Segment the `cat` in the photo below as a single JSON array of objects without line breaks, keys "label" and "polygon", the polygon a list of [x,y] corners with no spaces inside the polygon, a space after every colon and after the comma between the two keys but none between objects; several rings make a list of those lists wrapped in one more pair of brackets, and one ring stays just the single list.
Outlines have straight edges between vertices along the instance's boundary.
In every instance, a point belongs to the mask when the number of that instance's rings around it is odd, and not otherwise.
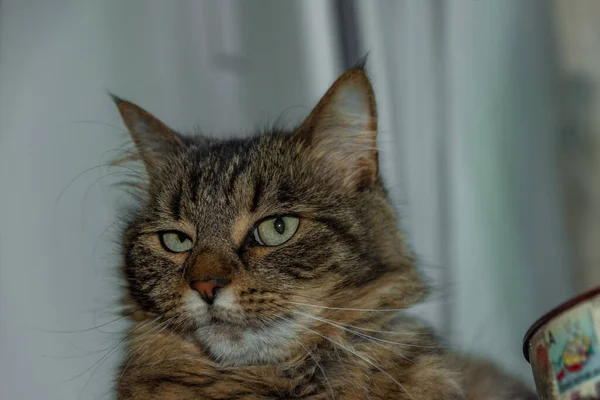
[{"label": "cat", "polygon": [[198,135],[180,135],[137,105],[114,96],[114,101],[138,151],[133,158],[143,162],[149,178],[138,185],[144,196],[122,234],[123,273],[127,286],[128,317],[134,321],[126,337],[126,354],[116,385],[119,400],[177,399],[536,399],[526,385],[490,364],[446,350],[431,329],[401,311],[423,300],[429,291],[399,228],[396,215],[380,176],[377,145],[377,116],[375,94],[362,64],[345,72],[330,88],[300,126],[290,131],[277,128],[248,138],[220,140]]}]

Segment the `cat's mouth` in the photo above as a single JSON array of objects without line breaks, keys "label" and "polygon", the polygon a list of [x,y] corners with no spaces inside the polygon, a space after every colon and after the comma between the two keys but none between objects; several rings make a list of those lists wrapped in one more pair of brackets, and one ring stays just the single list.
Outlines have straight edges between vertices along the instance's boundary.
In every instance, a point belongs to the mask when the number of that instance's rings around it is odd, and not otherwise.
[{"label": "cat's mouth", "polygon": [[221,328],[243,330],[255,331],[255,332],[267,329],[271,329],[272,327],[277,325],[277,318],[264,318],[256,317],[252,318],[240,313],[216,308],[208,311],[209,318],[207,324],[216,328]]},{"label": "cat's mouth", "polygon": [[209,324],[215,326],[238,327],[247,327],[250,323],[249,319],[239,310],[230,309],[217,306],[210,306],[206,311],[209,317]]},{"label": "cat's mouth", "polygon": [[218,328],[244,329],[248,327],[248,323],[240,318],[229,318],[218,315],[211,315],[209,320],[208,325]]}]

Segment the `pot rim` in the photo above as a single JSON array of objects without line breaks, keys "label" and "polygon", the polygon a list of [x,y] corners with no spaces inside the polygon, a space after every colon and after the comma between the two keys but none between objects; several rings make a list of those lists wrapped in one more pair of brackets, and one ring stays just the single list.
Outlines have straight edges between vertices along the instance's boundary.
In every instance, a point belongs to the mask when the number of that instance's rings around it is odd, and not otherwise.
[{"label": "pot rim", "polygon": [[529,343],[532,337],[542,326],[555,317],[572,308],[582,302],[596,295],[600,294],[600,286],[583,293],[564,302],[545,314],[534,323],[531,326],[526,333],[523,340],[523,353],[526,360],[530,363],[529,354]]}]

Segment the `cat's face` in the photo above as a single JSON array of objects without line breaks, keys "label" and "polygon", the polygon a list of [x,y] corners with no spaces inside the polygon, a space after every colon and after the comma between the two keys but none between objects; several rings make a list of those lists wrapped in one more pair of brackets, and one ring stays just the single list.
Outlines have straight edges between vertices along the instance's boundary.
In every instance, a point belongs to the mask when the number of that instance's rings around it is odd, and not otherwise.
[{"label": "cat's face", "polygon": [[363,70],[355,69],[343,75],[329,91],[302,126],[292,132],[270,132],[253,138],[224,141],[179,136],[150,115],[131,103],[117,99],[117,104],[149,173],[147,200],[126,230],[124,237],[125,271],[130,293],[137,306],[154,315],[173,332],[199,341],[217,361],[230,365],[266,363],[284,359],[307,337],[321,334],[323,317],[345,324],[370,316],[360,312],[343,312],[340,308],[373,308],[406,302],[420,295],[422,288],[400,238],[395,217],[379,178],[376,145],[376,121],[374,96]]}]

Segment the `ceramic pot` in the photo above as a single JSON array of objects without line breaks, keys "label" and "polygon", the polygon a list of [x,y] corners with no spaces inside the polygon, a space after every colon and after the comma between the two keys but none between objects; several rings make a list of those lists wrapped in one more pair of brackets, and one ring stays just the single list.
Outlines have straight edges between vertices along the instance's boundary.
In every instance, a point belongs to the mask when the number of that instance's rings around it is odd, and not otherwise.
[{"label": "ceramic pot", "polygon": [[600,399],[600,286],[566,302],[549,312],[534,323],[528,331],[524,339],[523,350],[525,358],[530,362],[533,372],[537,391],[540,399],[562,399],[566,400],[585,399]]}]

